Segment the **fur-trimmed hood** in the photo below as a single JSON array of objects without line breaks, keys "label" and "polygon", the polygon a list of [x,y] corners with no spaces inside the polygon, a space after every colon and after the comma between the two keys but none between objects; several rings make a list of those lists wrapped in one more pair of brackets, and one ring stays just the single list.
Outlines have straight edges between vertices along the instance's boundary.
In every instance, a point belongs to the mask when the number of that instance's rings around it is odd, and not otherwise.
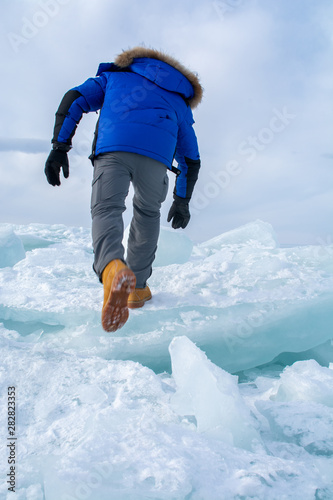
[{"label": "fur-trimmed hood", "polygon": [[171,89],[183,94],[188,100],[190,107],[193,109],[201,102],[203,94],[203,89],[200,83],[197,75],[189,70],[174,58],[160,51],[143,47],[134,47],[134,48],[124,51],[116,57],[115,61],[114,61],[117,66],[123,69],[134,65],[136,59],[147,58],[157,60],[167,64],[182,74],[190,84],[191,90],[187,85],[187,88],[183,85],[181,89]]}]

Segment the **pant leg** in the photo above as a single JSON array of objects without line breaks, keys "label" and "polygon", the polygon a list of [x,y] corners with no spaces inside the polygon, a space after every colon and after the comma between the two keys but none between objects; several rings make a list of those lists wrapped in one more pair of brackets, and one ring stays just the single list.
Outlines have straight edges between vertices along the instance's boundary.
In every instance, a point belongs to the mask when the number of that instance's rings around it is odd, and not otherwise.
[{"label": "pant leg", "polygon": [[122,159],[121,154],[117,153],[107,153],[99,156],[95,159],[94,166],[94,174],[92,186],[91,206],[92,224],[92,234],[94,254],[94,269],[101,281],[101,276],[104,269],[109,262],[114,259],[124,259],[124,249],[122,243],[124,227],[122,215],[126,208],[125,204],[125,200],[128,194],[131,176],[130,170],[126,164]]},{"label": "pant leg", "polygon": [[167,167],[162,163],[151,158],[130,153],[133,155],[135,161],[133,171],[132,181],[134,189],[133,206],[133,216],[130,228],[128,243],[126,260],[128,265],[135,274],[137,279],[136,286],[139,288],[145,288],[147,280],[151,274],[156,251],[160,228],[160,208],[162,203],[166,197],[168,189],[168,182]]}]

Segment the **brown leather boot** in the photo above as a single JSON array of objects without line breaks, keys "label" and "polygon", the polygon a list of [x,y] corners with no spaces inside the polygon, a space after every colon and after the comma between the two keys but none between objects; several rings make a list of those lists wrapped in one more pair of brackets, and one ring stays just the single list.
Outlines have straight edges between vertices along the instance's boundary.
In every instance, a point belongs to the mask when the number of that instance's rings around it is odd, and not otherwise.
[{"label": "brown leather boot", "polygon": [[132,309],[135,308],[139,308],[143,306],[145,302],[151,299],[152,295],[148,285],[144,288],[135,288],[135,290],[129,294],[128,301],[128,307]]},{"label": "brown leather boot", "polygon": [[104,287],[104,299],[101,322],[104,330],[109,332],[113,332],[121,328],[127,321],[129,314],[127,303],[129,294],[135,290],[136,279],[134,273],[119,259],[114,259],[105,268],[102,274],[102,280]]}]

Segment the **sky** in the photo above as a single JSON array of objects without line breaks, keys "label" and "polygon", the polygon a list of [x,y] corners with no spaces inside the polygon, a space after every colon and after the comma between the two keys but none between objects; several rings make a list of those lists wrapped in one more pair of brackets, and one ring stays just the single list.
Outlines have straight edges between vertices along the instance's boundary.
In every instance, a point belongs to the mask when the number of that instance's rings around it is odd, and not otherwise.
[{"label": "sky", "polygon": [[[142,44],[165,51],[197,73],[204,88],[204,97],[194,116],[202,164],[200,175],[190,206],[192,217],[185,233],[197,243],[257,219],[271,223],[281,244],[327,244],[332,242],[333,183],[332,178],[333,143],[332,139],[333,119],[332,94],[333,82],[332,61],[333,5],[330,0],[141,0],[96,0],[92,2],[81,0],[16,0],[1,2],[1,82],[0,165],[1,173],[0,196],[0,223],[26,224],[35,223],[90,227],[90,192],[93,172],[89,157],[97,113],[83,116],[73,142],[73,148],[69,154],[70,177],[58,187],[48,186],[44,173],[44,164],[50,150],[55,113],[65,92],[95,75],[100,62],[110,62],[123,50]],[[167,214],[171,204],[174,177],[171,172],[168,197],[162,208],[161,224],[167,226]],[[131,190],[124,222],[129,223],[131,216]]]}]

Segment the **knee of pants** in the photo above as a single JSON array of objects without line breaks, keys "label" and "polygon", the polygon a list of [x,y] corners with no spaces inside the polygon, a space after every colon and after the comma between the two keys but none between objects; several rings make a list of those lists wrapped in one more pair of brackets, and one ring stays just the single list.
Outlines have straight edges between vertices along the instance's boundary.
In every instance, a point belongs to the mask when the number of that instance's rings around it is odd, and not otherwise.
[{"label": "knee of pants", "polygon": [[122,213],[126,210],[126,206],[118,201],[109,199],[102,200],[94,204],[91,208],[91,214],[93,218],[96,216],[113,216],[117,217],[122,215]]},{"label": "knee of pants", "polygon": [[137,215],[144,217],[155,218],[159,218],[160,216],[160,210],[161,204],[157,204],[151,205],[147,203],[141,202],[134,197],[133,202],[133,206],[134,216]]}]

